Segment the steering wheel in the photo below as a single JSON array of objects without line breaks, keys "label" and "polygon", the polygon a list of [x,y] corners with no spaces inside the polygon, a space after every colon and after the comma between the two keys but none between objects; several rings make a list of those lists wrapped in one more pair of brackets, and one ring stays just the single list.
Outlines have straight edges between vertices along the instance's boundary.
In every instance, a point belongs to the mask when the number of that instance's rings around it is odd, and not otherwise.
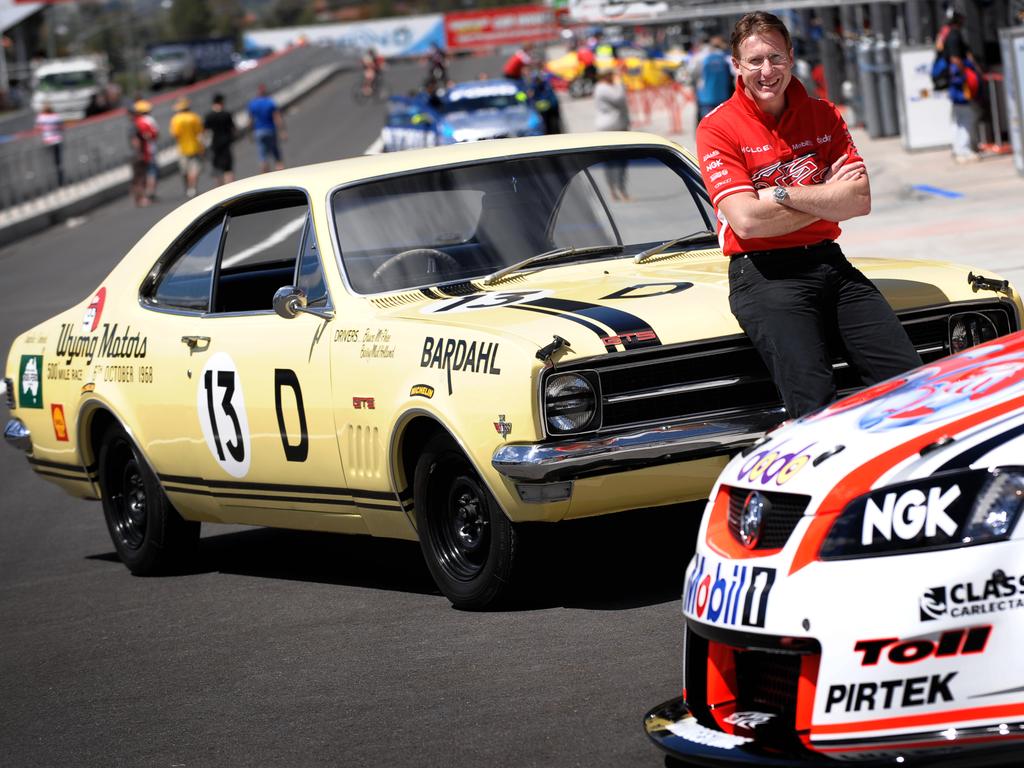
[{"label": "steering wheel", "polygon": [[388,258],[376,268],[372,274],[372,279],[378,280],[389,271],[403,265],[410,260],[421,259],[432,259],[438,262],[441,267],[454,271],[458,269],[460,265],[457,259],[444,251],[432,248],[412,248],[398,253]]}]

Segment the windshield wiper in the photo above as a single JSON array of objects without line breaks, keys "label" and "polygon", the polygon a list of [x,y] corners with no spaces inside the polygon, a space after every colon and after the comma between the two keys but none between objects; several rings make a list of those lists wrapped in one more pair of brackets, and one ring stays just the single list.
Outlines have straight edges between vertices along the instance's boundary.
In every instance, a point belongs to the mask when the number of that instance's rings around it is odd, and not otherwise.
[{"label": "windshield wiper", "polygon": [[703,230],[693,232],[687,235],[669,240],[640,252],[635,255],[633,260],[635,264],[643,263],[647,258],[661,253],[676,246],[691,242],[712,239],[717,242],[717,234],[710,230]]},{"label": "windshield wiper", "polygon": [[480,282],[484,285],[492,285],[508,275],[530,266],[556,260],[565,257],[569,257],[607,252],[613,253],[623,251],[623,246],[619,244],[602,245],[576,248],[572,246],[556,249],[532,256],[512,265],[503,268],[483,278]]}]

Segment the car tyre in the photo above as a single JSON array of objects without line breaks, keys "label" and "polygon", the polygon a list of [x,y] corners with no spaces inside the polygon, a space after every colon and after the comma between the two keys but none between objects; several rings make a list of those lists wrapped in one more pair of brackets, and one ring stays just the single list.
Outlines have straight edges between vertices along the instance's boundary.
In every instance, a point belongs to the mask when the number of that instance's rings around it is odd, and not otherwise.
[{"label": "car tyre", "polygon": [[200,523],[183,519],[170,503],[153,472],[121,425],[112,425],[105,433],[100,446],[98,468],[104,515],[111,538],[119,557],[133,574],[141,576],[160,574],[180,569],[194,553],[199,537]]},{"label": "car tyre", "polygon": [[427,566],[437,585],[457,609],[478,610],[493,606],[509,595],[511,579],[518,543],[517,532],[469,461],[447,434],[437,434],[428,441],[416,465],[414,477],[414,498],[416,522],[421,547]]}]

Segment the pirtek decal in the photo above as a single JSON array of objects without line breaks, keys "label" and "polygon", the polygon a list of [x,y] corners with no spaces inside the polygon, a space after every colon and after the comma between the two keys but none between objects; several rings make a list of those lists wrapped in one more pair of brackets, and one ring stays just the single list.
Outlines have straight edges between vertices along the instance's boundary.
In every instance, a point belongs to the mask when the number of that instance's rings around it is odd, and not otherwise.
[{"label": "pirtek decal", "polygon": [[468,342],[462,339],[449,339],[429,337],[425,338],[420,363],[420,367],[444,369],[447,374],[448,394],[452,395],[452,372],[456,371],[500,375],[501,371],[496,362],[500,345],[496,342]]},{"label": "pirtek decal", "polygon": [[943,675],[934,675],[903,679],[884,680],[878,683],[871,682],[831,685],[828,690],[825,711],[830,712],[841,705],[843,712],[853,712],[885,710],[895,707],[914,707],[952,701],[953,695],[949,688],[950,682],[957,676],[956,671]]},{"label": "pirtek decal", "polygon": [[102,336],[76,334],[72,324],[62,323],[56,349],[57,356],[65,359],[65,363],[70,365],[75,358],[83,358],[87,364],[92,364],[94,357],[115,359],[122,358],[146,358],[147,338],[139,332],[131,335],[131,326],[126,326],[123,333],[119,333],[118,323],[104,323]]}]

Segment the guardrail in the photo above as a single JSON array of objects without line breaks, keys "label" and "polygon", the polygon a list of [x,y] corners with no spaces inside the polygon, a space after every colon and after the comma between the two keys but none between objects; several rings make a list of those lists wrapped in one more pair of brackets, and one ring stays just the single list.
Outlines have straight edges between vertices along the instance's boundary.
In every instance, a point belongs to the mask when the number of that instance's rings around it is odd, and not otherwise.
[{"label": "guardrail", "polygon": [[[147,99],[153,104],[152,114],[160,128],[159,151],[175,143],[168,130],[174,102],[183,95],[189,98],[195,111],[205,113],[215,92],[225,96],[225,108],[234,113],[243,109],[256,94],[257,83],[265,83],[272,94],[307,74],[313,68],[331,63],[354,64],[351,56],[331,47],[317,46],[302,46],[265,58],[253,69],[243,72],[227,72],[191,86]],[[129,121],[125,107],[69,125],[64,132],[63,155],[64,185],[83,181],[125,164],[130,161]],[[53,151],[44,145],[38,135],[29,131],[0,146],[0,210],[43,196],[59,187]]]}]

